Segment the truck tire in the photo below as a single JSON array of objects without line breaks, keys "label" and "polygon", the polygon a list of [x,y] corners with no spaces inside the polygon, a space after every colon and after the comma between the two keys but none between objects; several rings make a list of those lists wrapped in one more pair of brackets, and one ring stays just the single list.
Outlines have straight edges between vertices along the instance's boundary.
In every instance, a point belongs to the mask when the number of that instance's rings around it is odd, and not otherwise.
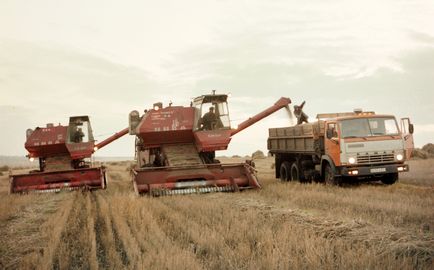
[{"label": "truck tire", "polygon": [[295,181],[304,182],[305,179],[304,178],[303,171],[301,170],[300,169],[296,162],[293,162],[291,166],[291,181]]},{"label": "truck tire", "polygon": [[340,180],[339,177],[336,177],[335,173],[331,166],[327,163],[325,166],[324,171],[324,180],[327,186],[328,185],[338,185],[340,184]]},{"label": "truck tire", "polygon": [[289,162],[285,161],[281,163],[280,170],[280,180],[283,181],[290,181],[291,179],[291,166]]},{"label": "truck tire", "polygon": [[398,178],[398,173],[392,173],[390,174],[386,174],[381,177],[381,181],[383,184],[390,185],[394,184],[398,179],[399,177]]}]

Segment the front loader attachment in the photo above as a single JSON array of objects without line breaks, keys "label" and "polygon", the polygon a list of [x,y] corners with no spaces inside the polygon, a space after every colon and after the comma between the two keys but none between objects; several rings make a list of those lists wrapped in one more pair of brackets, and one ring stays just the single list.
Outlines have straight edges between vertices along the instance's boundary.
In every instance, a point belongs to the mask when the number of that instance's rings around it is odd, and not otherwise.
[{"label": "front loader attachment", "polygon": [[85,189],[106,189],[106,182],[105,167],[97,167],[95,168],[86,168],[71,170],[44,172],[36,172],[27,174],[13,175],[10,176],[10,193],[46,192],[57,192],[62,190]]},{"label": "front loader attachment", "polygon": [[260,188],[255,172],[254,168],[246,163],[236,164],[206,164],[186,166],[160,167],[133,169],[132,172],[134,189],[136,193],[141,195],[146,194],[154,196],[200,193],[221,192],[238,191],[246,189]]}]

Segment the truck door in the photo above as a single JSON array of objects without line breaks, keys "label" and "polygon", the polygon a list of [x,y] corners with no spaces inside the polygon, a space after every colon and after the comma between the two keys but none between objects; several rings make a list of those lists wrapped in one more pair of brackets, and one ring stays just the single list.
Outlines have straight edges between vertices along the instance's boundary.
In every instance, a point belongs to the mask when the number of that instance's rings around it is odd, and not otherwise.
[{"label": "truck door", "polygon": [[325,143],[325,153],[331,158],[335,165],[335,166],[339,166],[341,165],[340,158],[340,143],[338,130],[338,126],[336,122],[327,122],[326,126]]},{"label": "truck door", "polygon": [[413,137],[414,127],[409,118],[401,118],[401,130],[403,137],[404,141],[404,145],[406,153],[406,158],[409,159],[411,158],[414,148],[414,141]]}]

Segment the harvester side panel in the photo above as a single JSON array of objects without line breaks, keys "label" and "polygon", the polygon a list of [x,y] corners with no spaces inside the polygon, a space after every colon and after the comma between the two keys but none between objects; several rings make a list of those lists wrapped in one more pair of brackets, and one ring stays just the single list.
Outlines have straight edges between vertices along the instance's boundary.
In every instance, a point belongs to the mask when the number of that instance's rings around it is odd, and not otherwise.
[{"label": "harvester side panel", "polygon": [[196,141],[196,145],[199,151],[204,152],[220,150],[226,150],[231,140],[231,132],[233,131],[229,130],[222,130],[200,131],[195,131],[194,136]]},{"label": "harvester side panel", "polygon": [[56,155],[68,154],[68,150],[65,144],[67,137],[67,126],[57,126],[53,127],[41,128],[36,128],[30,135],[27,139],[25,143],[25,149],[29,152],[30,156],[34,157]]},{"label": "harvester side panel", "polygon": [[190,107],[173,106],[157,110],[152,110],[146,114],[137,128],[137,136],[141,137],[145,146],[152,146],[171,143],[190,143],[194,141],[193,132],[194,108]]},{"label": "harvester side panel", "polygon": [[86,158],[91,156],[94,151],[94,142],[92,141],[90,142],[70,143],[66,144],[66,148],[67,147],[71,157],[71,159],[81,159]]}]

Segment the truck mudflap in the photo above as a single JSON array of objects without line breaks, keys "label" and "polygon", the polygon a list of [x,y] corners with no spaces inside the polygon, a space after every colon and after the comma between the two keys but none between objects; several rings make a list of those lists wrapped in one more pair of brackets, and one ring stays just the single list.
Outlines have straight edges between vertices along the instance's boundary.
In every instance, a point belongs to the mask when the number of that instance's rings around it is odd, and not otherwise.
[{"label": "truck mudflap", "polygon": [[387,174],[394,173],[406,172],[409,171],[409,165],[407,164],[385,164],[381,165],[382,164],[373,166],[349,167],[341,167],[339,168],[339,172],[341,176],[351,176],[356,177],[371,176]]},{"label": "truck mudflap", "polygon": [[246,163],[238,163],[234,164],[203,164],[199,165],[150,168],[132,169],[133,184],[135,192],[140,195],[146,194],[154,196],[200,193],[221,192],[240,191],[246,189],[253,189],[261,187],[256,176],[256,172],[254,168]]},{"label": "truck mudflap", "polygon": [[106,182],[105,167],[97,167],[95,168],[85,168],[72,170],[45,172],[36,172],[27,174],[13,175],[10,176],[10,193],[46,192],[56,192],[64,190],[85,189],[106,189]]}]

